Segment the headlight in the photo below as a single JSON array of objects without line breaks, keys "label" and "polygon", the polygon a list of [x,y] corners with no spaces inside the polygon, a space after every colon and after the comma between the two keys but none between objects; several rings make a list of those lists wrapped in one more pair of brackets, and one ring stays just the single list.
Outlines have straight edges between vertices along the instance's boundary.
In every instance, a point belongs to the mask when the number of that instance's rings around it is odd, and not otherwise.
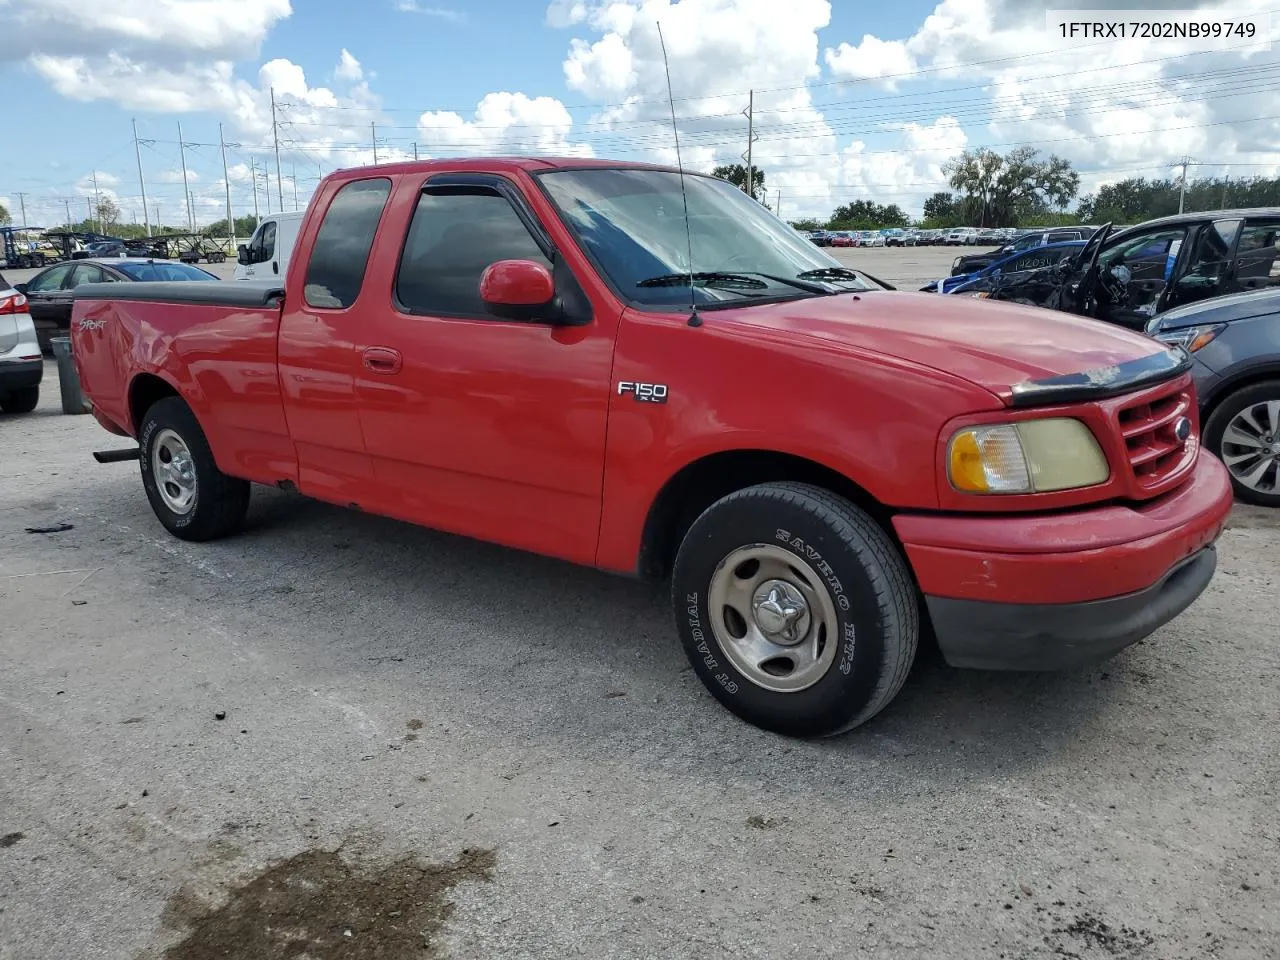
[{"label": "headlight", "polygon": [[1007,424],[966,427],[952,436],[948,450],[948,471],[951,484],[959,491],[977,494],[1021,494],[1057,491],[1092,486],[1106,481],[1110,474],[1108,463],[1093,434],[1082,421],[1068,418],[1052,418]]},{"label": "headlight", "polygon": [[1189,353],[1194,353],[1211,342],[1226,329],[1226,324],[1219,323],[1195,326],[1170,330],[1156,330],[1153,335],[1156,339],[1169,344],[1181,346]]}]

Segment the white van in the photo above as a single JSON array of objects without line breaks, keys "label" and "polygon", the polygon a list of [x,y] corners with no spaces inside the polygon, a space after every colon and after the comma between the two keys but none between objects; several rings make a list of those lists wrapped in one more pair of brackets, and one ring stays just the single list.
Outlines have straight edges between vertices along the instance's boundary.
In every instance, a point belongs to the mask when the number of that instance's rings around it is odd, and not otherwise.
[{"label": "white van", "polygon": [[240,245],[238,252],[238,264],[234,276],[236,280],[270,280],[278,277],[283,282],[305,211],[269,214],[263,218],[248,243]]}]

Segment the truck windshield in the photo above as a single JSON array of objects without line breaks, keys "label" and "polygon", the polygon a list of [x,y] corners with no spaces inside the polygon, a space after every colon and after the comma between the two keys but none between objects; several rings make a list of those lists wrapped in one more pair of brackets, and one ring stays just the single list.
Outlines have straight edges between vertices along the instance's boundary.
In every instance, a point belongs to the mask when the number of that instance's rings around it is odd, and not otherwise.
[{"label": "truck windshield", "polygon": [[539,177],[562,216],[618,292],[630,301],[653,306],[678,306],[690,303],[688,275],[693,273],[694,299],[698,305],[740,305],[753,300],[775,300],[882,288],[873,279],[840,264],[728,182],[706,176],[685,174],[692,253],[691,265],[679,174],[668,170],[605,168],[548,172]]}]

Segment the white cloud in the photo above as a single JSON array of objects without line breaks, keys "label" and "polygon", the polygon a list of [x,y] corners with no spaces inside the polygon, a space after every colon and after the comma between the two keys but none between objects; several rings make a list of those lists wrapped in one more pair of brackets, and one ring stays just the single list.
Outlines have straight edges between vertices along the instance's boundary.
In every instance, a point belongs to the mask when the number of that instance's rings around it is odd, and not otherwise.
[{"label": "white cloud", "polygon": [[531,98],[522,93],[495,92],[487,95],[477,105],[473,120],[465,120],[455,112],[426,112],[418,118],[418,138],[429,153],[436,155],[488,154],[529,154],[591,156],[591,147],[569,141],[572,119],[561,101],[548,97]]},{"label": "white cloud", "polygon": [[401,12],[418,14],[455,23],[462,23],[467,18],[463,12],[452,8],[423,4],[413,0],[395,0],[395,9]]},{"label": "white cloud", "polygon": [[[181,169],[170,169],[160,171],[151,175],[152,179],[157,183],[174,184],[179,184],[183,183],[183,173]],[[201,178],[197,172],[189,169],[186,176],[188,183],[198,182]]]},{"label": "white cloud", "polygon": [[[834,76],[845,78],[864,79],[891,78],[911,72],[915,67],[913,58],[902,41],[884,41],[872,35],[864,35],[860,44],[856,46],[841,42],[836,49],[827,48],[823,58]],[[891,89],[897,86],[891,79],[886,85]]]},{"label": "white cloud", "polygon": [[337,79],[356,81],[363,79],[363,71],[360,61],[345,48],[340,51],[339,63],[335,69],[334,74]]}]

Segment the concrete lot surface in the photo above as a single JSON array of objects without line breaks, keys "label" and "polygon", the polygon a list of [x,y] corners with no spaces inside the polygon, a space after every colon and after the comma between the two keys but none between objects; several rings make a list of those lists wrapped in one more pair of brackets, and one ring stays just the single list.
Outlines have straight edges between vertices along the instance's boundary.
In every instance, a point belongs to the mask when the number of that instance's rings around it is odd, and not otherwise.
[{"label": "concrete lot surface", "polygon": [[52,364],[35,415],[0,418],[0,959],[9,960],[448,958],[1129,958],[1183,960],[1280,957],[1280,712],[1277,607],[1280,518],[1269,512],[1237,507],[1209,593],[1170,627],[1099,668],[1069,674],[1025,676],[951,671],[926,649],[898,699],[870,725],[830,742],[790,741],[741,724],[704,693],[679,649],[663,589],[257,489],[245,533],[213,544],[189,545],[169,537],[150,513],[134,463],[95,465],[89,452],[121,446],[88,416],[62,416]]}]

